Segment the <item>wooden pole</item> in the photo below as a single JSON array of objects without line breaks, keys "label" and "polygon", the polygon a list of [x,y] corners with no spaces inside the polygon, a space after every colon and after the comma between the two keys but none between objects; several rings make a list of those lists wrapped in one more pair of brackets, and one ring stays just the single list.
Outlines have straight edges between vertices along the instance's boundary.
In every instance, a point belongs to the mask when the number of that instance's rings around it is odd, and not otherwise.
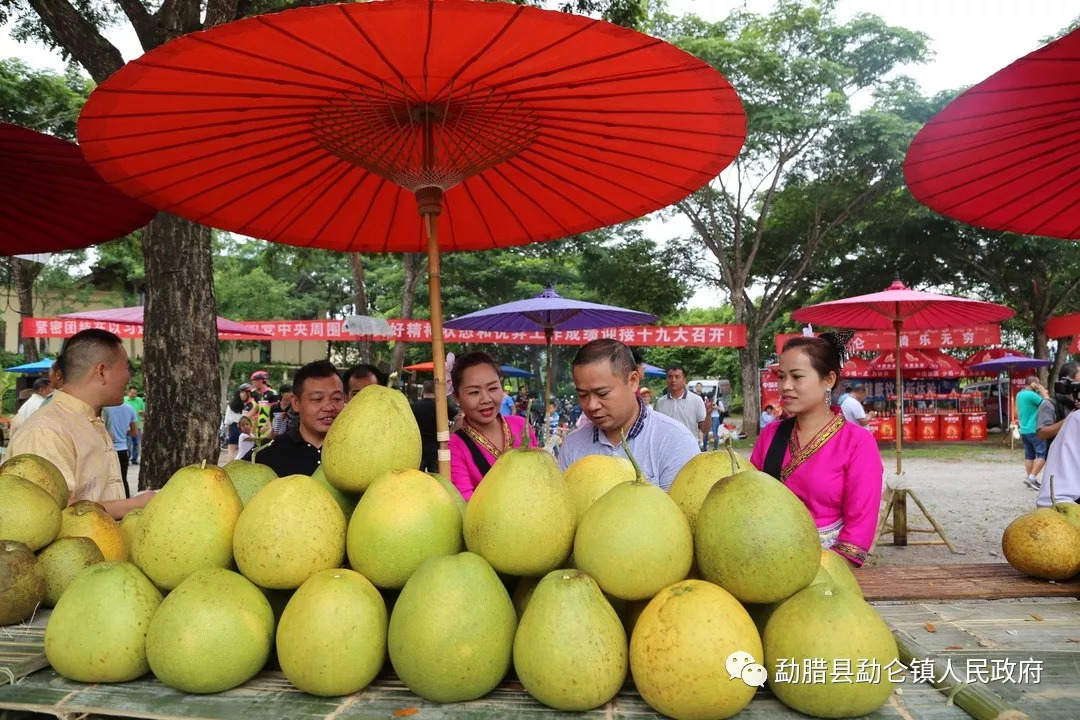
[{"label": "wooden pole", "polygon": [[439,474],[448,479],[450,478],[450,453],[448,448],[449,428],[446,386],[445,353],[442,318],[440,260],[440,256],[437,232],[437,215],[426,211],[423,215],[427,237],[429,293],[432,336],[431,340],[432,346],[435,395]]},{"label": "wooden pole", "polygon": [[[896,318],[894,322],[896,355],[896,392],[897,396],[895,440],[896,444],[896,473],[899,478],[902,474],[902,442],[903,420],[903,390],[902,369],[900,340],[901,336],[902,320]],[[896,313],[899,314],[899,306]]]},{"label": "wooden pole", "polygon": [[545,392],[543,400],[544,404],[544,425],[542,429],[546,441],[550,426],[550,404],[551,390],[553,383],[553,369],[552,354],[553,328],[545,328],[545,334],[547,361],[547,365],[545,377]]}]

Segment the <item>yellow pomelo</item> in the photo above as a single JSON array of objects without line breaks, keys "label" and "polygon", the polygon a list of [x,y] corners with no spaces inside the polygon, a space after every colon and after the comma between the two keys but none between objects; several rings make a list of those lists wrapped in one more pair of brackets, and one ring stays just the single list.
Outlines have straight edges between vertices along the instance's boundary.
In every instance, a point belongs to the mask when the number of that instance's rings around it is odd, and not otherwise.
[{"label": "yellow pomelo", "polygon": [[296,590],[281,616],[276,635],[278,660],[285,675],[298,689],[319,696],[337,696],[359,692],[375,678],[384,663],[388,622],[386,606],[379,592],[363,575],[347,569],[332,569],[316,573]]},{"label": "yellow pomelo", "polygon": [[466,507],[464,526],[465,543],[469,551],[479,554],[499,572],[514,575],[541,576],[563,565],[571,552],[575,528],[575,512],[566,483],[553,457],[543,450],[534,448],[519,448],[505,452],[500,456],[473,493]]},{"label": "yellow pomelo", "polygon": [[357,504],[348,528],[346,544],[350,566],[377,586],[385,588],[401,588],[420,564],[429,557],[440,555],[455,555],[463,549],[462,518],[452,498],[435,478],[418,470],[396,470],[383,476],[372,483]]},{"label": "yellow pomelo", "polygon": [[237,459],[229,462],[222,468],[228,476],[234,487],[243,505],[247,505],[248,501],[260,490],[270,482],[278,477],[275,471],[267,465],[251,461],[246,461]]},{"label": "yellow pomelo", "polygon": [[272,481],[251,499],[236,522],[233,538],[233,553],[237,566],[242,574],[260,587],[276,589],[297,589],[308,577],[322,570],[339,567],[344,559],[346,526],[344,515],[338,505],[322,485],[307,476],[293,475]]},{"label": "yellow pomelo", "polygon": [[61,511],[53,497],[48,492],[29,480],[13,475],[0,475],[0,539],[23,543],[33,551],[39,550],[53,541],[61,529]]},{"label": "yellow pomelo", "polygon": [[62,595],[47,623],[44,644],[47,659],[57,673],[72,680],[90,683],[130,681],[149,671],[146,655],[146,635],[152,619],[162,600],[161,592],[133,564],[124,562],[103,562],[92,565],[81,572]]},{"label": "yellow pomelo", "polygon": [[[781,603],[772,613],[766,625],[763,642],[770,689],[782,703],[804,714],[821,718],[859,717],[870,714],[887,702],[892,692],[890,674],[898,668],[898,653],[895,640],[888,626],[871,606],[851,593],[836,589],[835,585],[823,583],[810,586]],[[811,668],[811,677],[804,676],[807,665]],[[868,675],[859,679],[860,669]],[[796,666],[800,673],[797,679],[794,673]]]},{"label": "yellow pomelo", "polygon": [[45,595],[44,604],[49,607],[55,606],[66,589],[83,570],[90,566],[104,561],[103,555],[92,539],[84,537],[67,537],[58,539],[38,553],[38,561],[45,580]]},{"label": "yellow pomelo", "polygon": [[203,463],[182,468],[173,474],[163,488],[150,500],[139,519],[133,550],[133,561],[157,586],[165,590],[172,590],[193,573],[204,568],[226,568],[232,565],[232,536],[243,505],[227,473],[221,468]]},{"label": "yellow pomelo", "polygon": [[615,696],[624,683],[628,668],[628,644],[622,622],[593,579],[579,570],[556,570],[544,577],[537,586],[521,618],[514,640],[514,665],[518,678],[527,692],[542,703],[558,710],[583,711],[599,707]]},{"label": "yellow pomelo", "polygon": [[409,689],[426,700],[443,703],[467,701],[481,697],[496,687],[509,670],[517,621],[512,602],[497,574],[483,558],[470,551],[458,555],[434,557],[425,561],[409,579],[393,606],[388,633],[389,656],[396,674]]},{"label": "yellow pomelo", "polygon": [[360,494],[346,493],[338,489],[334,486],[326,479],[325,472],[321,463],[310,477],[324,487],[341,509],[345,517],[346,523],[348,524],[360,498]]},{"label": "yellow pomelo", "polygon": [[752,465],[732,450],[730,440],[727,440],[725,449],[701,453],[690,460],[677,474],[668,492],[671,497],[687,517],[692,533],[696,530],[697,515],[709,491],[717,481],[741,471],[753,469]]},{"label": "yellow pomelo", "polygon": [[[662,589],[647,605],[636,620],[630,643],[630,665],[635,685],[643,698],[650,707],[677,720],[700,720],[730,718],[747,707],[757,688],[746,683],[741,675],[732,676],[727,667],[729,658],[735,652],[759,665],[764,659],[761,640],[750,616],[732,595],[718,586],[703,580],[686,580]],[[736,670],[746,666],[745,660]]]},{"label": "yellow pomelo", "polygon": [[405,395],[398,391],[377,385],[370,385],[361,390],[345,407],[333,422],[322,446],[322,466],[329,482],[344,493],[360,493],[365,491],[372,481],[388,472],[398,469],[418,469],[421,461],[422,445],[419,428]]},{"label": "yellow pomelo", "polygon": [[137,532],[139,528],[139,524],[145,507],[128,511],[120,521],[120,528],[126,545],[129,551],[129,561],[135,563],[134,552]]},{"label": "yellow pomelo", "polygon": [[697,564],[703,578],[726,589],[743,603],[771,603],[787,598],[810,584],[818,571],[821,558],[820,540],[813,518],[800,499],[784,485],[765,473],[751,470],[739,472],[716,483],[707,495],[698,515],[694,539]]},{"label": "yellow pomelo", "polygon": [[1009,564],[1022,573],[1035,577],[1053,580],[1067,580],[1080,572],[1080,532],[1064,515],[1053,508],[1041,508],[1020,516],[1011,522],[1003,533],[1002,550]]},{"label": "yellow pomelo", "polygon": [[811,585],[829,581],[836,583],[837,589],[852,593],[862,600],[863,596],[862,590],[848,562],[844,557],[829,549],[822,549],[819,569]]},{"label": "yellow pomelo", "polygon": [[28,546],[20,542],[0,539],[0,626],[10,625],[22,622],[30,618],[44,601],[46,593],[46,585],[41,566]]},{"label": "yellow pomelo", "polygon": [[640,600],[653,596],[663,588],[686,577],[693,559],[693,541],[686,518],[675,503],[663,490],[647,481],[630,454],[637,475],[634,481],[621,483],[596,500],[585,513],[577,530],[574,543],[574,560],[577,567],[595,579],[605,593],[624,600]]},{"label": "yellow pomelo", "polygon": [[107,562],[126,562],[129,556],[126,542],[118,522],[109,515],[102,505],[91,501],[79,501],[69,506],[62,512],[60,531],[58,537],[71,537],[76,536],[89,537],[97,544]]},{"label": "yellow pomelo", "polygon": [[437,473],[429,472],[428,474],[436,480],[446,491],[451,497],[458,508],[463,520],[467,505],[460,491],[450,480]]},{"label": "yellow pomelo", "polygon": [[9,458],[0,465],[0,475],[9,474],[21,477],[37,485],[53,496],[61,510],[67,506],[69,497],[69,490],[66,480],[57,466],[46,458],[30,453],[23,453]]},{"label": "yellow pomelo", "polygon": [[632,464],[625,458],[601,455],[589,455],[576,460],[563,473],[576,511],[576,519],[579,523],[589,507],[604,494],[620,483],[633,481],[636,476]]},{"label": "yellow pomelo", "polygon": [[260,590],[239,574],[220,568],[208,568],[196,571],[179,584],[165,599],[150,623],[146,638],[146,649],[149,666],[159,681],[168,686],[189,693],[212,693],[227,690],[245,682],[259,672],[269,657],[274,637],[274,616],[269,602]]}]

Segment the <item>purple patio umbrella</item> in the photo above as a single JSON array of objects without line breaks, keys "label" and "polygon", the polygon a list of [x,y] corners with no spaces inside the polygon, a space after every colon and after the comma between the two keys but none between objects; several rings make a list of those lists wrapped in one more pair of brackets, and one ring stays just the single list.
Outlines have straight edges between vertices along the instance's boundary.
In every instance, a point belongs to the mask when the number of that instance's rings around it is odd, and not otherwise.
[{"label": "purple patio umbrella", "polygon": [[446,321],[444,327],[453,329],[510,332],[544,332],[547,351],[547,371],[545,375],[545,432],[550,419],[548,410],[552,381],[551,347],[554,330],[583,330],[632,325],[651,324],[657,320],[656,315],[606,305],[564,298],[557,293],[552,286],[548,286],[543,292],[533,298],[502,304]]},{"label": "purple patio umbrella", "polygon": [[[1017,354],[1009,354],[972,365],[971,369],[999,375],[1004,372],[1009,376],[1014,371],[1048,366],[1052,364],[1050,360],[1034,358]],[[1010,383],[1009,388],[1009,423],[1010,429],[1013,423],[1011,398],[1012,392]],[[999,378],[999,419],[1001,410],[1000,405],[1001,400],[1000,383]]]}]

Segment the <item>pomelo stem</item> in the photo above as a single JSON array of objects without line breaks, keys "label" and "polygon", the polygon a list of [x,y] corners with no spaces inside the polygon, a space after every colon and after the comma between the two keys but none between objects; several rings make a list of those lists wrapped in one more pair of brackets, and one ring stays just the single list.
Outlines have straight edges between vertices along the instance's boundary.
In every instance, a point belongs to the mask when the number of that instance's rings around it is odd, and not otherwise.
[{"label": "pomelo stem", "polygon": [[529,448],[528,437],[531,413],[531,408],[533,401],[531,398],[527,403],[525,418],[525,422],[522,433],[519,440],[518,447],[525,448]]},{"label": "pomelo stem", "polygon": [[1051,503],[1051,507],[1056,503],[1054,489],[1054,476],[1050,475],[1048,480],[1049,484],[1050,499]]},{"label": "pomelo stem", "polygon": [[397,372],[393,372],[388,376],[387,387],[392,389],[396,383],[399,373]]},{"label": "pomelo stem", "polygon": [[733,449],[733,440],[730,434],[725,437],[724,444],[725,448],[729,455],[733,473],[739,468],[738,459]]},{"label": "pomelo stem", "polygon": [[205,469],[206,465],[206,461],[204,458],[201,463],[201,469]]},{"label": "pomelo stem", "polygon": [[624,450],[635,471],[636,479],[635,481],[647,482],[647,479],[644,474],[629,447],[628,440],[625,429],[621,430],[621,443]]}]

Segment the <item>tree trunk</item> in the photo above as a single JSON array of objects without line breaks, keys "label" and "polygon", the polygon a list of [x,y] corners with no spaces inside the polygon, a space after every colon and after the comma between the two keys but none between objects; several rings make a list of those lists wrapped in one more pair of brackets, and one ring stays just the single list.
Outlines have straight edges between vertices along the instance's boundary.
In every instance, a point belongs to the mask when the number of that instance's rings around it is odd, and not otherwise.
[{"label": "tree trunk", "polygon": [[223,411],[230,398],[228,382],[235,362],[239,341],[226,341],[221,343],[220,372],[220,407]]},{"label": "tree trunk", "polygon": [[[366,316],[369,312],[369,304],[366,292],[365,274],[362,253],[352,252],[348,255],[353,278],[354,303],[356,315]],[[362,340],[357,342],[361,363],[372,363],[372,342]]]},{"label": "tree trunk", "polygon": [[33,284],[42,268],[42,264],[19,258],[13,258],[13,277],[18,299],[20,319],[19,334],[23,348],[24,363],[36,362],[40,359],[36,339],[23,337],[22,326],[25,321],[34,315],[33,300]]},{"label": "tree trunk", "polygon": [[1065,362],[1069,354],[1069,350],[1072,345],[1074,338],[1073,336],[1061,337],[1057,339],[1057,345],[1049,375],[1045,387],[1052,392],[1052,385],[1059,379],[1061,369]]},{"label": "tree trunk", "polygon": [[143,369],[147,399],[143,458],[140,475],[140,489],[159,488],[181,467],[203,461],[216,464],[219,453],[218,438],[220,385],[216,309],[213,280],[210,229],[165,213],[159,213],[141,236],[146,267],[147,295],[145,314]]},{"label": "tree trunk", "polygon": [[[1041,359],[1049,359],[1048,340],[1045,330],[1046,320],[1036,320],[1033,335],[1034,357]],[[1048,367],[1043,367],[1038,369],[1037,374],[1041,383],[1045,386],[1048,380]]]},{"label": "tree trunk", "polygon": [[738,349],[740,364],[740,375],[743,391],[743,415],[742,432],[749,437],[755,437],[759,431],[759,418],[761,413],[760,400],[760,345],[756,332],[751,334],[751,328],[747,327],[747,346]]},{"label": "tree trunk", "polygon": [[[425,261],[425,255],[417,253],[405,253],[404,258],[404,277],[402,303],[402,319],[409,319],[413,318],[413,312],[417,287],[424,275]],[[407,343],[399,341],[395,343],[392,356],[390,373],[400,372],[403,362]]]}]

